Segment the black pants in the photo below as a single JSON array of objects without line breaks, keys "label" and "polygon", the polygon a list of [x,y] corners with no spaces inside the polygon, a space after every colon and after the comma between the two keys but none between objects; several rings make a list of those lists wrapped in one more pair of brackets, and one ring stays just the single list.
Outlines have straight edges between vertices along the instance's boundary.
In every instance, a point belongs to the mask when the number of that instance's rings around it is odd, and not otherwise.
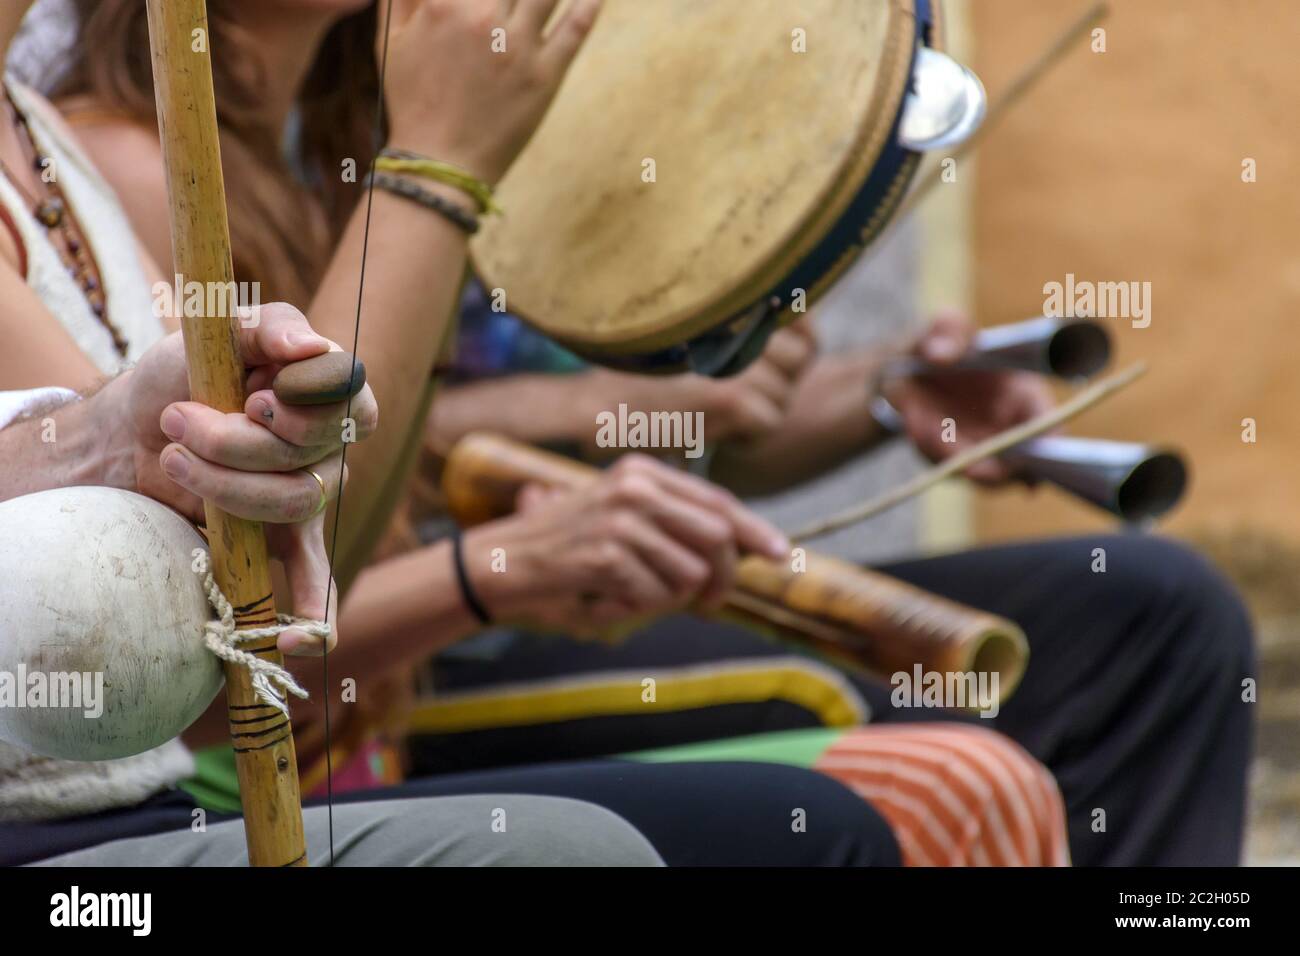
[{"label": "black pants", "polygon": [[[621,816],[639,830],[671,866],[900,866],[901,860],[897,842],[884,818],[843,784],[815,772],[789,766],[751,762],[647,763],[611,759],[450,774],[412,779],[395,790],[402,796],[429,796],[501,792],[576,798],[602,806]],[[363,793],[348,799],[374,798]]]},{"label": "black pants", "polygon": [[[1077,865],[1234,865],[1239,861],[1243,834],[1246,780],[1253,735],[1253,704],[1243,701],[1242,680],[1255,677],[1250,624],[1236,593],[1206,561],[1184,547],[1159,537],[1119,535],[1040,541],[895,564],[881,570],[940,594],[1007,617],[1022,625],[1031,642],[1031,660],[1020,689],[989,724],[1016,740],[1054,772],[1067,802],[1072,858]],[[441,735],[416,740],[417,769],[428,774],[480,765],[590,756],[816,724],[816,716],[788,701],[774,700],[661,714],[583,718],[562,723]],[[616,648],[530,637],[514,639],[489,652],[447,654],[436,663],[437,676],[445,688],[467,688],[596,671],[622,671],[789,653],[738,628],[688,617],[660,622]],[[978,719],[948,711],[893,709],[885,685],[853,678],[875,721]],[[1105,572],[1094,571],[1096,548],[1104,551]]]},{"label": "black pants", "polygon": [[[639,829],[670,866],[899,866],[898,844],[884,819],[844,785],[816,773],[792,767],[754,763],[647,764],[605,760],[453,774],[416,780],[395,788],[347,794],[334,802],[483,793],[508,793],[570,797],[606,807]],[[189,828],[194,803],[183,791],[171,791],[135,807],[67,820],[38,823],[0,823],[0,865],[19,865],[115,840]],[[209,813],[210,824],[232,818],[229,814]]]}]

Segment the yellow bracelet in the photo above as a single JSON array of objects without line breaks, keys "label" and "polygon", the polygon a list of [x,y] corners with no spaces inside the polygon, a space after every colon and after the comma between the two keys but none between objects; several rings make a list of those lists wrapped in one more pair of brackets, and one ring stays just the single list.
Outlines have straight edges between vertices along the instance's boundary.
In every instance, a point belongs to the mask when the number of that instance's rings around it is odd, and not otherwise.
[{"label": "yellow bracelet", "polygon": [[495,203],[492,187],[466,171],[449,163],[423,157],[402,151],[385,149],[375,161],[375,171],[393,174],[408,174],[446,184],[462,190],[471,196],[478,205],[481,213],[500,213],[502,209]]}]

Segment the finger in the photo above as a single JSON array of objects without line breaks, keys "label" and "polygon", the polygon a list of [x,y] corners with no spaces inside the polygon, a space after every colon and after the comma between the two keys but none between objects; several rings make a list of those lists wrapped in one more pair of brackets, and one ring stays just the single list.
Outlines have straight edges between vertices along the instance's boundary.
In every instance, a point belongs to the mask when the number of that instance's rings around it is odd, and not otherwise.
[{"label": "finger", "polygon": [[533,483],[524,486],[519,492],[516,499],[516,512],[525,513],[542,506],[562,494],[560,490],[548,487],[540,484]]},{"label": "finger", "polygon": [[791,546],[787,536],[772,524],[748,509],[731,493],[694,476],[664,468],[663,481],[682,495],[726,517],[735,531],[736,542],[743,551],[750,551],[778,559],[787,557]]},{"label": "finger", "polygon": [[735,413],[734,417],[739,424],[735,430],[754,434],[762,434],[773,431],[781,425],[784,420],[783,405],[765,394],[752,390],[744,390],[734,400]]},{"label": "finger", "polygon": [[560,0],[517,0],[511,17],[525,32],[526,36],[540,38],[546,25],[558,6]]},{"label": "finger", "polygon": [[301,656],[317,656],[334,649],[337,642],[337,610],[338,592],[332,581],[324,539],[324,514],[304,522],[283,527],[283,545],[276,555],[284,565],[295,615],[312,620],[330,622],[330,633],[327,640],[299,628],[291,628],[280,635],[277,644],[283,653]]},{"label": "finger", "polygon": [[318,446],[341,447],[345,436],[345,428],[350,420],[354,434],[347,434],[349,440],[362,441],[374,433],[378,424],[378,406],[368,385],[349,403],[338,403],[316,406],[289,406],[280,401],[270,389],[251,393],[245,403],[245,412],[248,418],[258,423],[286,442],[305,447]]},{"label": "finger", "polygon": [[630,548],[623,548],[624,558],[612,571],[610,581],[612,596],[636,614],[656,613],[669,610],[680,606],[674,594],[654,570],[646,564],[638,552]]},{"label": "finger", "polygon": [[286,472],[305,467],[330,455],[338,445],[299,446],[283,440],[266,428],[255,424],[245,413],[222,413],[196,402],[180,402],[166,407],[160,419],[160,427],[168,438],[183,445],[197,456],[211,463],[246,472]]},{"label": "finger", "polygon": [[815,312],[810,311],[803,314],[789,324],[786,328],[803,336],[815,349],[818,344],[818,336],[815,318]]},{"label": "finger", "polygon": [[922,335],[916,350],[918,357],[927,362],[937,365],[953,364],[964,356],[970,350],[975,332],[974,327],[963,313],[955,310],[945,310],[935,314],[929,329]]},{"label": "finger", "polygon": [[750,394],[741,399],[741,418],[748,423],[750,432],[760,434],[775,431],[785,419],[785,406],[787,402],[759,394]]},{"label": "finger", "polygon": [[245,393],[247,394],[271,388],[275,378],[285,366],[270,364],[254,367],[245,379]]},{"label": "finger", "polygon": [[745,373],[747,383],[773,406],[778,415],[788,404],[793,393],[792,384],[792,376],[770,361],[760,361]]},{"label": "finger", "polygon": [[951,408],[960,406],[953,402],[947,387],[951,384],[946,377],[939,376],[899,380],[890,391],[890,400],[901,415],[905,426],[909,432],[932,434],[937,438],[943,426],[943,420],[950,417],[958,418]]},{"label": "finger", "polygon": [[312,329],[305,316],[297,309],[285,303],[268,303],[260,306],[239,309],[239,337],[240,353],[246,366],[251,367],[267,364],[288,364],[317,356],[338,346]]},{"label": "finger", "polygon": [[655,525],[628,512],[621,512],[613,517],[616,533],[621,540],[637,552],[647,567],[654,571],[682,605],[701,592],[713,577],[714,571],[708,560],[682,545]]},{"label": "finger", "polygon": [[587,619],[591,621],[590,610],[599,602],[611,602],[625,608],[629,614],[654,612],[674,606],[674,596],[655,571],[646,565],[637,551],[625,543],[617,531],[596,528],[592,534],[592,540],[580,551],[568,577],[566,590],[576,595]]},{"label": "finger", "polygon": [[[702,387],[702,399],[714,413],[703,416],[707,441],[715,441],[721,438],[735,438],[767,433],[778,427],[784,419],[783,411],[767,396],[743,381],[732,380],[726,382],[706,381]],[[752,367],[744,375],[753,375],[757,372]]]},{"label": "finger", "polygon": [[1018,422],[1047,412],[1056,407],[1057,403],[1055,392],[1043,377],[1029,373],[1018,373],[1010,390],[1014,396],[1014,406],[1013,421]]},{"label": "finger", "polygon": [[[650,477],[687,503],[694,503],[705,515],[698,520],[706,533],[718,516],[723,518],[730,526],[735,543],[744,551],[751,551],[781,559],[788,554],[790,543],[786,536],[767,521],[749,511],[731,493],[694,476],[679,472],[644,456],[628,456],[615,467]],[[700,514],[693,510],[692,515]]]},{"label": "finger", "polygon": [[919,414],[906,420],[904,431],[916,449],[933,461],[938,462],[946,460],[959,450],[958,442],[944,441],[945,431],[939,419],[926,414]]},{"label": "finger", "polygon": [[993,457],[976,463],[966,469],[964,473],[965,477],[980,484],[991,485],[1001,485],[1011,480],[1013,476],[1010,468],[1005,463]]},{"label": "finger", "polygon": [[628,471],[614,477],[608,489],[609,496],[616,504],[633,509],[646,517],[695,552],[707,554],[726,545],[732,538],[734,531],[724,516],[705,506],[667,487],[659,481],[660,476],[652,472]]},{"label": "finger", "polygon": [[687,494],[687,478],[694,484],[719,493],[721,498],[716,511],[727,519],[733,530],[735,544],[741,552],[752,552],[783,561],[790,553],[791,544],[787,536],[772,524],[748,509],[730,493],[687,475],[675,474],[666,479]]},{"label": "finger", "polygon": [[250,520],[284,524],[303,521],[320,513],[323,483],[326,502],[336,499],[341,479],[342,454],[338,453],[314,465],[312,471],[320,477],[320,482],[306,471],[283,473],[262,473],[238,471],[205,461],[181,445],[172,442],[160,454],[160,464],[165,475],[175,484],[232,515]]},{"label": "finger", "polygon": [[575,0],[557,22],[545,40],[542,55],[553,67],[563,71],[567,69],[591,31],[602,6],[601,0]]},{"label": "finger", "polygon": [[775,333],[762,356],[789,378],[794,379],[806,368],[814,354],[814,344],[810,338],[792,326]]}]

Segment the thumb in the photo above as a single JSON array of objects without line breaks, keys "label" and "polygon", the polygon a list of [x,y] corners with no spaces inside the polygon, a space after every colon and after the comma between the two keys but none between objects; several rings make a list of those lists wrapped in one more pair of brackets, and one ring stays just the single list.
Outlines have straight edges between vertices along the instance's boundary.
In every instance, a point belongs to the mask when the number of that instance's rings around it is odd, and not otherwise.
[{"label": "thumb", "polygon": [[304,315],[297,309],[284,303],[266,303],[256,307],[241,310],[238,329],[241,356],[246,366],[251,368],[263,365],[284,365],[316,357],[336,347],[331,341],[315,332]]},{"label": "thumb", "polygon": [[942,310],[934,316],[930,327],[922,336],[917,346],[918,357],[933,364],[944,365],[955,363],[969,351],[974,337],[974,327],[964,314],[956,310]]}]

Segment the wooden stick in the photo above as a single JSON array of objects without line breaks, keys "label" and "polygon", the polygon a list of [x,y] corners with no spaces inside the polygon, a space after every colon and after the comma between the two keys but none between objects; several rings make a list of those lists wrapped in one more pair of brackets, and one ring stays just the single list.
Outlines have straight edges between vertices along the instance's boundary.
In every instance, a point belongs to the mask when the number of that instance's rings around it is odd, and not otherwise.
[{"label": "wooden stick", "polygon": [[1053,410],[989,438],[864,503],[802,528],[790,535],[792,541],[802,541],[818,537],[861,522],[899,504],[975,464],[1032,438],[1045,433],[1068,421],[1132,384],[1147,370],[1146,362],[1138,362],[1128,368],[1103,379],[1080,391],[1068,401]]},{"label": "wooden stick", "polygon": [[1103,1],[1094,4],[1068,25],[1040,55],[1025,66],[989,105],[984,120],[974,133],[948,153],[928,164],[919,176],[917,185],[900,203],[892,221],[898,223],[904,220],[934,189],[942,180],[942,162],[947,159],[959,159],[975,149],[1000,122],[1005,116],[1082,37],[1109,14],[1109,5]]},{"label": "wooden stick", "polygon": [[[209,49],[210,39],[205,0],[147,0],[159,125],[166,165],[175,271],[185,282],[222,283],[225,290],[235,289]],[[257,699],[247,668],[225,664],[227,699],[250,864],[256,866],[307,865],[295,751],[290,721],[278,710]],[[206,522],[215,579],[236,610],[238,628],[273,626],[276,611],[261,524],[231,517],[205,501]],[[192,399],[224,412],[241,412],[245,399],[243,365],[239,354],[232,300],[226,314],[183,318],[183,333]],[[273,637],[241,646],[264,659],[282,662]]]}]

